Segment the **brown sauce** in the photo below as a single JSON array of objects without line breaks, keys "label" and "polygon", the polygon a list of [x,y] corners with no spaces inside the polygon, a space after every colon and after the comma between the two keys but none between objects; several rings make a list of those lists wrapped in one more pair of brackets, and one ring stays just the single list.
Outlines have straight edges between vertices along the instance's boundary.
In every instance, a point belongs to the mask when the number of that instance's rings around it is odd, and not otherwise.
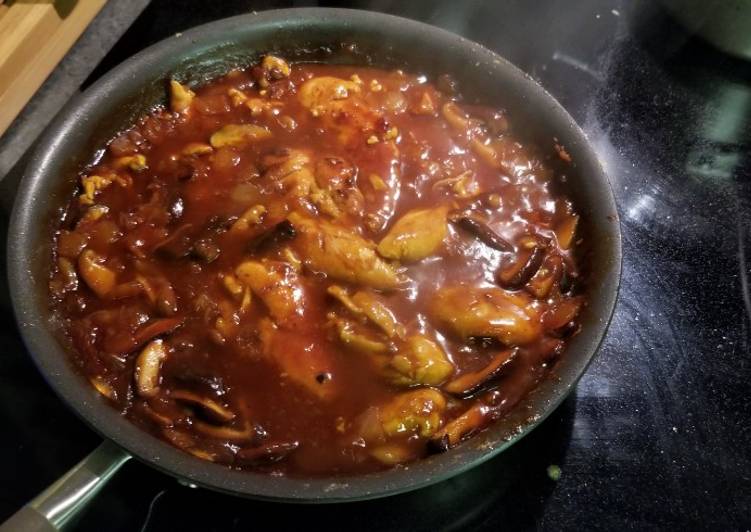
[{"label": "brown sauce", "polygon": [[577,217],[569,200],[554,191],[555,174],[535,147],[521,143],[506,111],[462,103],[420,76],[371,68],[287,63],[269,56],[257,67],[233,72],[192,91],[173,81],[169,109],[158,109],[112,140],[102,158],[80,175],[81,183],[56,233],[50,288],[53,309],[64,325],[75,360],[94,386],[134,423],[198,457],[236,467],[299,475],[366,472],[382,469],[455,446],[507,413],[544,375],[576,329],[576,316],[583,302],[573,286],[579,282],[575,258]]}]

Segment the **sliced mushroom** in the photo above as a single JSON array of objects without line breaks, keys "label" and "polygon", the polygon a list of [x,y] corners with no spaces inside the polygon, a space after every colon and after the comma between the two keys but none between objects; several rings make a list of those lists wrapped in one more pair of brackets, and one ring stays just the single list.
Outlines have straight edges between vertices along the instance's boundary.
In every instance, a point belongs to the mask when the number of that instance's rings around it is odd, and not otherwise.
[{"label": "sliced mushroom", "polygon": [[475,392],[487,382],[494,378],[507,367],[510,362],[516,357],[519,349],[511,349],[502,351],[495,355],[489,364],[480,370],[473,372],[463,374],[443,386],[444,391],[456,395],[463,396],[471,394]]},{"label": "sliced mushroom", "polygon": [[462,439],[483,427],[488,419],[489,407],[480,402],[477,402],[458,417],[450,421],[441,429],[434,434],[428,443],[428,449],[434,452],[445,452],[459,443]]},{"label": "sliced mushroom", "polygon": [[123,299],[136,296],[144,292],[144,286],[139,280],[135,280],[117,284],[107,294],[108,299],[114,300]]},{"label": "sliced mushroom", "polygon": [[194,408],[200,409],[200,412],[210,421],[222,424],[230,422],[236,417],[235,413],[220,404],[216,401],[208,397],[201,396],[188,390],[174,390],[170,392],[170,397],[182,403],[184,403]]},{"label": "sliced mushroom", "polygon": [[177,313],[178,309],[177,302],[177,297],[171,283],[165,279],[159,285],[155,295],[155,303],[158,311],[164,316],[172,316]]},{"label": "sliced mushroom", "polygon": [[538,299],[544,299],[549,295],[554,284],[561,276],[563,267],[563,263],[562,259],[559,255],[549,254],[544,260],[541,266],[538,270],[526,285],[526,290]]},{"label": "sliced mushroom", "polygon": [[247,247],[249,251],[255,253],[266,251],[275,247],[282,243],[295,238],[296,234],[294,226],[287,220],[283,220],[251,240]]},{"label": "sliced mushroom", "polygon": [[186,432],[180,431],[170,427],[162,428],[162,435],[172,444],[181,449],[186,449],[193,446],[195,443],[195,438]]},{"label": "sliced mushroom", "polygon": [[163,414],[154,409],[150,403],[146,401],[141,402],[137,403],[133,406],[138,409],[144,413],[150,418],[157,424],[163,427],[168,427],[174,425],[174,420],[170,417]]},{"label": "sliced mushroom", "polygon": [[450,126],[458,131],[467,131],[471,126],[470,120],[458,106],[453,102],[447,102],[442,106],[441,111],[443,117]]},{"label": "sliced mushroom", "polygon": [[510,289],[517,289],[522,287],[528,283],[538,270],[542,264],[546,251],[545,246],[541,243],[532,238],[527,238],[519,245],[519,252],[515,260],[509,264],[501,268],[496,274],[496,279],[501,286]]},{"label": "sliced mushroom", "polygon": [[300,444],[296,441],[290,442],[272,442],[256,448],[246,448],[238,450],[235,456],[235,463],[240,466],[259,465],[267,464],[277,462],[287,458],[293,452],[299,448]]},{"label": "sliced mushroom", "polygon": [[190,256],[206,264],[209,264],[217,259],[221,253],[221,249],[210,236],[196,240],[190,251]]},{"label": "sliced mushroom", "polygon": [[116,272],[103,265],[104,258],[91,249],[86,249],[80,255],[78,261],[78,268],[81,275],[86,283],[96,294],[100,298],[106,297],[116,285]]},{"label": "sliced mushroom", "polygon": [[450,221],[473,235],[486,245],[499,251],[508,252],[513,251],[514,246],[495,232],[484,222],[476,217],[465,215],[458,214],[450,216]]},{"label": "sliced mushroom", "polygon": [[162,339],[158,339],[148,343],[136,359],[135,374],[136,388],[140,396],[148,398],[156,396],[159,391],[160,377],[160,369],[163,362],[167,356],[167,350]]},{"label": "sliced mushroom", "polygon": [[103,347],[105,351],[111,353],[126,354],[130,352],[154,338],[171,332],[180,326],[184,321],[179,318],[164,318],[153,320],[140,328],[134,334],[119,334],[105,340]]},{"label": "sliced mushroom", "polygon": [[248,441],[253,439],[256,434],[255,428],[250,424],[246,422],[243,427],[239,429],[225,426],[219,426],[198,420],[193,420],[192,425],[196,431],[204,435],[216,439],[237,442]]},{"label": "sliced mushroom", "polygon": [[109,383],[105,379],[100,376],[95,376],[90,379],[90,381],[96,390],[102,395],[108,399],[116,402],[117,396],[115,391]]},{"label": "sliced mushroom", "polygon": [[497,169],[502,166],[499,154],[492,144],[483,141],[477,138],[470,140],[470,146],[475,154],[484,162],[492,168]]},{"label": "sliced mushroom", "polygon": [[178,227],[168,236],[163,240],[155,244],[152,249],[153,251],[169,258],[176,259],[185,257],[189,254],[195,237],[193,233],[196,232],[192,223],[187,223]]}]

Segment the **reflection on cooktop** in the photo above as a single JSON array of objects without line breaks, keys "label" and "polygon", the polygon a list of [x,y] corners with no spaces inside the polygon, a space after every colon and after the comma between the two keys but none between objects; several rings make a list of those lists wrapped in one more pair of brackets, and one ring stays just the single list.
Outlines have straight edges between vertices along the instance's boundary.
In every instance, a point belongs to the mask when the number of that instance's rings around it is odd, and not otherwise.
[{"label": "reflection on cooktop", "polygon": [[[751,223],[751,168],[747,155],[751,138],[751,65],[719,53],[678,26],[654,2],[617,0],[570,2],[566,0],[487,2],[411,2],[363,0],[319,3],[378,9],[443,26],[491,47],[539,80],[575,117],[591,139],[609,175],[619,204],[624,240],[623,276],[619,301],[612,324],[600,352],[570,399],[534,432],[499,457],[452,480],[413,493],[382,500],[333,506],[293,506],[245,500],[178,485],[175,481],[138,463],[129,463],[91,506],[78,525],[79,530],[222,530],[319,528],[373,530],[615,529],[747,529],[751,524],[751,417],[748,410],[750,316],[748,248]],[[16,337],[6,299],[2,305],[4,354],[0,359],[0,427],[13,437],[0,438],[0,468],[15,482],[0,489],[0,520],[32,497],[95,446],[97,437],[61,405],[37,374]],[[255,9],[318,4],[314,2],[154,0],[91,76],[88,83],[146,45],[202,22]],[[550,464],[562,468],[558,482],[546,474]]]}]

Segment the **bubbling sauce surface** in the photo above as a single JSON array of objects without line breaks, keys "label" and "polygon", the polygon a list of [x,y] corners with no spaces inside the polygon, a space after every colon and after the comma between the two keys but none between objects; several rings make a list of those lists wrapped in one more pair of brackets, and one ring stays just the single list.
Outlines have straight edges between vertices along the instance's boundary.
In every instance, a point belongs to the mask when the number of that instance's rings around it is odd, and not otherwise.
[{"label": "bubbling sauce surface", "polygon": [[258,66],[233,72],[193,90],[172,80],[169,108],[156,110],[111,141],[104,156],[80,175],[80,185],[55,233],[50,289],[53,309],[72,345],[72,356],[95,388],[135,424],[198,457],[234,467],[297,475],[361,473],[383,469],[453,447],[505,415],[541,379],[577,329],[579,275],[575,257],[577,216],[570,201],[556,192],[553,168],[537,149],[515,137],[513,117],[501,109],[465,104],[445,79],[435,84],[420,76],[374,68],[288,63],[269,55]]}]

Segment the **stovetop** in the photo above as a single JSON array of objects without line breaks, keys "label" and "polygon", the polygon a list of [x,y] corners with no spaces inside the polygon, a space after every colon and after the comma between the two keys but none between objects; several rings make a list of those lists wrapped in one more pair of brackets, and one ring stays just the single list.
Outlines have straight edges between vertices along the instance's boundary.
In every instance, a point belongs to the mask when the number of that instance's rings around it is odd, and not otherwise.
[{"label": "stovetop", "polygon": [[[437,1],[364,0],[319,3],[387,11],[445,27],[494,49],[540,81],[565,106],[586,131],[611,178],[621,217],[624,252],[622,286],[613,321],[601,350],[573,394],[539,428],[502,455],[465,474],[423,490],[383,500],[328,506],[294,506],[246,500],[188,487],[137,462],[129,463],[95,500],[76,526],[80,531],[301,529],[428,530],[704,529],[747,530],[751,525],[751,412],[749,405],[751,296],[748,288],[751,220],[751,64],[723,55],[685,31],[649,0]],[[95,447],[100,439],[60,403],[38,374],[19,340],[3,283],[0,293],[0,339],[4,347],[0,356],[0,521],[8,516]],[[165,37],[204,22],[252,10],[320,4],[316,2],[153,0],[87,79],[83,88],[133,53]],[[21,162],[2,182],[3,228]],[[562,474],[556,482],[547,472],[549,465],[559,465]],[[92,31],[109,31],[106,24]]]}]

